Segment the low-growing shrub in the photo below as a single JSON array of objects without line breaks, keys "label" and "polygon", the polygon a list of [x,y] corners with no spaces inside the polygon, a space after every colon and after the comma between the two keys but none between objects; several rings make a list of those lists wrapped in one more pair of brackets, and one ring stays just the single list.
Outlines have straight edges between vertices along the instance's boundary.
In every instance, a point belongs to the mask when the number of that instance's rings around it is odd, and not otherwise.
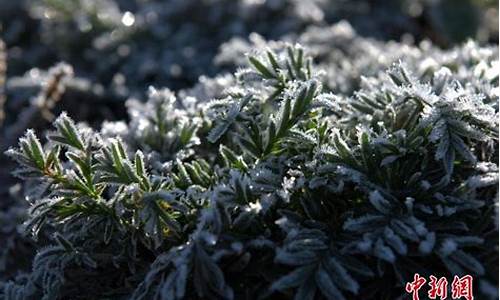
[{"label": "low-growing shrub", "polygon": [[498,49],[468,44],[450,51],[441,51],[426,60],[420,56],[392,64],[385,72],[375,71],[352,86],[353,96],[333,92],[328,79],[336,76],[318,70],[305,48],[283,44],[257,49],[248,58],[249,66],[224,79],[217,100],[197,98],[187,92],[176,94],[167,89],[150,88],[147,102],[127,101],[130,122],[105,122],[99,132],[62,114],[53,124],[54,130],[42,138],[30,129],[7,154],[20,164],[15,174],[24,180],[31,209],[24,229],[35,237],[42,231],[49,236],[49,245],[37,251],[32,272],[4,285],[2,299],[256,299],[395,299],[405,293],[404,286],[415,274],[447,276],[470,274],[476,279],[476,293],[488,299],[498,296],[498,225],[496,205],[498,191]]}]

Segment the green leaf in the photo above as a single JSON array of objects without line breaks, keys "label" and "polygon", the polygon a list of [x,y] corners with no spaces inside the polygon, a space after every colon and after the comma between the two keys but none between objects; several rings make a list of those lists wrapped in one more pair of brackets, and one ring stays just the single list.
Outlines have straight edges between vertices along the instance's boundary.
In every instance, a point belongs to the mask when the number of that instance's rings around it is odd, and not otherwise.
[{"label": "green leaf", "polygon": [[249,60],[250,62],[261,75],[265,78],[270,79],[275,77],[271,71],[267,69],[267,67],[262,64],[258,59],[253,56],[249,56]]},{"label": "green leaf", "polygon": [[280,278],[272,284],[271,289],[274,290],[283,291],[292,288],[300,286],[304,282],[313,274],[314,268],[309,265],[297,268],[288,274]]},{"label": "green leaf", "polygon": [[341,300],[345,299],[344,297],[328,273],[323,267],[319,267],[321,268],[316,272],[315,277],[317,285],[324,296],[328,298],[329,299],[336,299]]}]

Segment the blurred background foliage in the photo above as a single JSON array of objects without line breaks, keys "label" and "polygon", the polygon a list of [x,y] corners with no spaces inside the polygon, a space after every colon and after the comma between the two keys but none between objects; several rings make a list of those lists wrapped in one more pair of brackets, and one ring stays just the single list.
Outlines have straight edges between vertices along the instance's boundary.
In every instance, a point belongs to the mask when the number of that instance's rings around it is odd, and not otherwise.
[{"label": "blurred background foliage", "polygon": [[2,1],[0,12],[2,35],[8,50],[8,76],[17,76],[34,67],[47,68],[59,61],[65,61],[74,67],[77,76],[87,77],[106,86],[119,84],[124,81],[129,85],[142,87],[147,84],[166,85],[173,89],[190,86],[202,75],[215,75],[219,70],[211,62],[221,43],[235,36],[246,37],[254,31],[267,39],[278,39],[287,33],[299,33],[310,24],[324,25],[346,20],[351,24],[358,34],[384,40],[412,39],[416,41],[427,39],[443,47],[449,47],[470,37],[483,43],[490,42],[496,43],[498,38],[498,1],[482,0],[314,0],[307,1],[293,0],[172,0],[165,1],[145,0],[21,0],[17,1]]}]

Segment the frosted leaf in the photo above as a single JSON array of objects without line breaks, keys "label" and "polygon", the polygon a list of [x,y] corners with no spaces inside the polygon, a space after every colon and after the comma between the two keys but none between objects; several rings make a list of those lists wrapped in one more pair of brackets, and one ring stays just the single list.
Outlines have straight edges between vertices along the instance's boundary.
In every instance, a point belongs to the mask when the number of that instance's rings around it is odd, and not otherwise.
[{"label": "frosted leaf", "polygon": [[340,291],[334,283],[329,275],[325,270],[321,269],[317,272],[316,271],[315,279],[316,277],[316,282],[323,295],[330,299],[336,299],[343,300],[345,299],[341,292]]},{"label": "frosted leaf", "polygon": [[375,243],[375,245],[373,249],[373,254],[379,258],[388,262],[393,263],[395,262],[396,258],[396,257],[393,251],[388,247],[387,247],[381,239],[378,239]]},{"label": "frosted leaf", "polygon": [[317,259],[313,251],[306,250],[298,252],[289,252],[281,250],[277,250],[275,258],[275,262],[288,265],[294,266],[298,266],[310,264],[318,260]]},{"label": "frosted leaf", "polygon": [[391,210],[391,206],[388,200],[387,200],[382,196],[378,190],[371,192],[369,198],[370,203],[380,212],[386,214],[388,214]]},{"label": "frosted leaf", "polygon": [[331,274],[334,281],[341,289],[347,290],[355,294],[357,294],[359,290],[360,286],[349,274],[346,270],[341,264],[335,257],[330,257],[332,258],[328,259],[326,264],[332,272]]},{"label": "frosted leaf", "polygon": [[214,143],[222,137],[226,132],[231,124],[228,122],[221,122],[211,129],[207,137],[207,138],[210,142]]},{"label": "frosted leaf", "polygon": [[424,254],[432,253],[430,252],[433,250],[436,240],[436,236],[434,232],[431,232],[427,234],[424,240],[422,240],[419,244],[419,251]]},{"label": "frosted leaf", "polygon": [[440,254],[441,252],[443,256],[447,256],[454,252],[458,247],[457,248],[457,243],[450,239],[445,239],[442,243],[440,249],[439,248]]},{"label": "frosted leaf", "polygon": [[401,220],[393,219],[391,222],[391,228],[398,234],[403,237],[412,241],[418,241],[419,239],[418,235],[417,234],[413,228]]},{"label": "frosted leaf", "polygon": [[365,215],[355,219],[351,218],[346,221],[343,226],[344,229],[350,231],[358,231],[360,232],[368,229],[373,228],[378,224],[384,220],[384,217],[376,215]]},{"label": "frosted leaf", "polygon": [[454,261],[455,261],[461,265],[465,268],[471,271],[475,274],[480,275],[484,275],[485,271],[484,267],[476,258],[469,254],[461,250],[457,250],[451,255]]},{"label": "frosted leaf", "polygon": [[323,107],[335,112],[341,110],[339,103],[339,97],[331,93],[327,94],[324,93],[319,95],[315,98],[315,101],[314,106]]},{"label": "frosted leaf", "polygon": [[298,286],[310,276],[311,271],[312,271],[310,266],[305,266],[296,269],[290,273],[282,277],[273,283],[271,287],[272,290],[285,290],[293,287],[297,287]]},{"label": "frosted leaf", "polygon": [[394,231],[387,227],[385,227],[384,230],[384,236],[385,242],[393,248],[398,254],[402,255],[406,255],[408,250],[406,245],[399,236],[394,233]]}]

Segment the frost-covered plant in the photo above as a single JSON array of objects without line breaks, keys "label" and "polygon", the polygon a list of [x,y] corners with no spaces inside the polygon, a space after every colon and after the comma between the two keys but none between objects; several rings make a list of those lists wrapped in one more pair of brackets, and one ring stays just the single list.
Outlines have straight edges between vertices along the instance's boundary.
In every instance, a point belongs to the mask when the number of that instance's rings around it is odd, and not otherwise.
[{"label": "frost-covered plant", "polygon": [[[25,230],[35,236],[45,227],[53,233],[50,244],[39,251],[33,262],[33,272],[3,285],[3,299],[75,299],[84,298],[145,299],[253,299],[257,298],[316,299],[394,299],[404,294],[404,285],[414,274],[451,276],[469,273],[475,277],[480,297],[497,297],[498,223],[495,217],[498,193],[498,93],[491,87],[499,82],[494,54],[498,50],[469,44],[459,49],[439,53],[443,56],[461,54],[459,63],[418,72],[420,59],[409,59],[363,79],[353,96],[333,93],[325,82],[325,72],[318,72],[307,50],[298,45],[259,49],[247,57],[250,67],[239,69],[233,78],[203,79],[207,86],[174,95],[170,90],[150,89],[148,102],[128,101],[131,122],[106,122],[100,133],[61,114],[43,144],[32,129],[19,141],[19,146],[6,152],[21,166],[14,174],[33,184],[27,195],[32,205]],[[219,96],[215,100],[195,98],[199,95]]]},{"label": "frost-covered plant", "polygon": [[498,50],[494,48],[483,48],[477,51],[477,42],[470,40],[466,44],[457,46],[451,50],[442,50],[426,40],[415,46],[411,43],[394,41],[384,42],[375,39],[362,36],[346,20],[329,26],[310,26],[298,35],[289,34],[276,41],[267,39],[257,33],[251,34],[248,40],[240,37],[235,37],[221,45],[219,52],[213,61],[217,64],[223,66],[237,65],[241,66],[246,63],[244,54],[255,48],[281,49],[285,43],[299,43],[308,48],[310,54],[319,67],[326,72],[323,79],[325,87],[337,94],[344,94],[349,96],[360,88],[363,77],[372,77],[385,72],[393,63],[404,60],[408,68],[418,76],[429,80],[431,75],[442,67],[446,67],[455,71],[455,78],[464,83],[479,79],[478,74],[486,72],[482,78],[486,78],[480,86],[489,86],[483,93],[489,93],[494,90],[495,82],[491,85],[490,81],[495,75],[494,70],[498,55]]}]

